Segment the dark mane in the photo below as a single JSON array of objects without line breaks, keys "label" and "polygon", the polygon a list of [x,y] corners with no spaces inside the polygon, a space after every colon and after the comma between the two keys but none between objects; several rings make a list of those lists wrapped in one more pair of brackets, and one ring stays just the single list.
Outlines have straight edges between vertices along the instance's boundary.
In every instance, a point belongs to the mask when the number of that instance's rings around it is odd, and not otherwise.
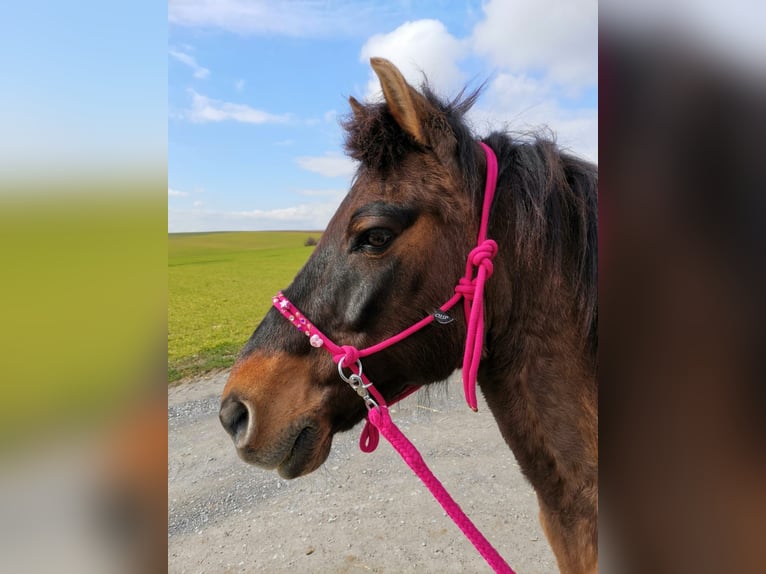
[{"label": "dark mane", "polygon": [[[498,187],[490,230],[490,237],[513,233],[515,275],[526,278],[519,284],[523,291],[515,291],[515,296],[521,306],[541,298],[542,294],[563,284],[568,285],[575,295],[577,320],[590,355],[594,360],[597,346],[597,168],[592,164],[561,151],[550,137],[538,134],[516,140],[509,132],[494,132],[482,140],[494,150],[499,164]],[[346,131],[345,150],[366,168],[384,173],[398,165],[409,152],[424,151],[422,146],[400,128],[384,103],[365,105],[341,123]],[[457,141],[457,161],[461,168],[465,192],[471,195],[478,213],[483,195],[484,173],[479,171],[476,153],[476,139],[463,118],[479,97],[483,86],[466,94],[465,88],[451,101],[442,101],[425,83],[420,91],[437,112],[432,119],[441,128],[449,127]]]},{"label": "dark mane", "polygon": [[[496,205],[505,199],[506,209],[498,209],[499,214],[490,221],[490,234],[513,233],[515,275],[525,278],[517,285],[516,297],[520,307],[536,300],[557,299],[544,296],[562,284],[571,289],[577,305],[575,317],[594,363],[597,350],[598,199],[597,194],[598,173],[595,165],[560,151],[554,141],[542,136],[535,136],[529,141],[514,141],[508,133],[494,132],[484,139],[498,157],[499,170]],[[513,214],[512,222],[504,220],[508,214]],[[479,188],[484,181],[480,175]]]}]

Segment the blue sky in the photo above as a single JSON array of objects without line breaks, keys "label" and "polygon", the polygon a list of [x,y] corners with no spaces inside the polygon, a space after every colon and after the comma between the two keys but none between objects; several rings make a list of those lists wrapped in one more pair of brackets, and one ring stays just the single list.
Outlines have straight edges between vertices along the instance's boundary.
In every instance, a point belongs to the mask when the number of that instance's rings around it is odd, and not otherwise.
[{"label": "blue sky", "polygon": [[343,134],[337,120],[349,111],[347,96],[370,101],[380,96],[368,62],[371,55],[391,59],[411,83],[418,84],[424,72],[440,94],[452,97],[466,83],[475,86],[487,79],[486,90],[468,118],[478,135],[503,127],[519,132],[549,125],[562,146],[597,162],[597,3],[592,0],[490,0],[486,2],[332,1],[170,0],[168,11],[168,223],[170,232],[191,231],[323,228],[349,187],[355,164],[342,155]]}]

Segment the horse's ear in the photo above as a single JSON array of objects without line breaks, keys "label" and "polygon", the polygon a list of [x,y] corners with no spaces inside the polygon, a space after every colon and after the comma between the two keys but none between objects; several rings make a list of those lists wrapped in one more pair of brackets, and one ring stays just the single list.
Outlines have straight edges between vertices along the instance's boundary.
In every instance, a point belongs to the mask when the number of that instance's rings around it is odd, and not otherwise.
[{"label": "horse's ear", "polygon": [[349,103],[352,110],[355,116],[359,117],[363,111],[363,107],[361,103],[357,99],[352,96],[349,96]]},{"label": "horse's ear", "polygon": [[399,70],[389,61],[383,58],[373,57],[370,61],[372,67],[380,81],[386,102],[393,117],[402,129],[409,134],[418,142],[424,145],[428,145],[428,141],[423,132],[422,125],[422,116],[424,111],[417,100],[419,96],[407,83]]}]

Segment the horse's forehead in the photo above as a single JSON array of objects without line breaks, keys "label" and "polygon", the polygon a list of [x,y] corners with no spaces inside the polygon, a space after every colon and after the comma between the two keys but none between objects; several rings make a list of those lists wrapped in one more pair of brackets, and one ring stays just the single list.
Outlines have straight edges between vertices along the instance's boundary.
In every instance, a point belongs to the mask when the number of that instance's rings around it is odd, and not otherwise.
[{"label": "horse's forehead", "polygon": [[427,201],[430,188],[442,188],[449,180],[449,174],[436,162],[430,161],[429,158],[408,156],[404,161],[383,170],[368,167],[361,165],[358,171],[351,192],[356,198],[369,200],[398,201],[406,200],[415,201]]},{"label": "horse's forehead", "polygon": [[358,178],[355,182],[352,188],[352,196],[361,201],[390,200],[397,196],[407,192],[405,179],[397,177],[387,177],[374,173],[370,173]]}]

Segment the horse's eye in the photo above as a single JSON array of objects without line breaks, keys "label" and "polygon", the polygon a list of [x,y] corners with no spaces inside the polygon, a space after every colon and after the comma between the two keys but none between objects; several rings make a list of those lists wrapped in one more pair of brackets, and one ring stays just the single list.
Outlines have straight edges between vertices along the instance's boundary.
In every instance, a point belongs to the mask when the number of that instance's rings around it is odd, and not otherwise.
[{"label": "horse's eye", "polygon": [[387,246],[393,238],[392,232],[386,229],[380,228],[375,228],[367,232],[364,243],[371,248],[378,250]]}]

